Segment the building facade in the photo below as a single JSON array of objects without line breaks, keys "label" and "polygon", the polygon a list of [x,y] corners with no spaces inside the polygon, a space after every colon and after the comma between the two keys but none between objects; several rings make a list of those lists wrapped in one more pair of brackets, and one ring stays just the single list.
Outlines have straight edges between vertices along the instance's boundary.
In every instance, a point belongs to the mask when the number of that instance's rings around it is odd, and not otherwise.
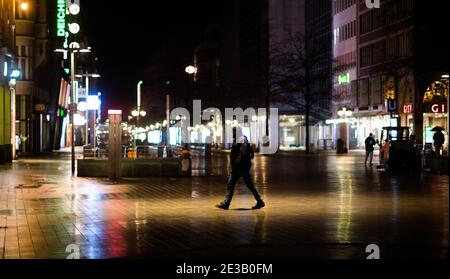
[{"label": "building facade", "polygon": [[[333,118],[327,122],[333,126],[333,140],[344,139],[348,148],[363,148],[365,139],[371,132],[378,139],[383,126],[405,126],[410,128],[410,133],[415,135],[419,143],[424,143],[424,124],[429,130],[432,125],[447,126],[445,101],[448,95],[448,79],[442,79],[448,71],[448,43],[442,42],[432,51],[429,46],[434,37],[444,31],[444,14],[441,10],[419,1],[411,0],[389,0],[381,1],[381,8],[368,9],[364,1],[354,1],[334,0],[333,5],[333,55],[334,59]],[[434,112],[430,107],[434,104],[438,105]],[[433,97],[424,98],[426,96],[436,96],[433,103]]]},{"label": "building facade", "polygon": [[50,73],[48,63],[49,47],[47,10],[48,12],[47,0],[32,0],[24,2],[16,0],[15,19],[16,28],[15,31],[15,43],[16,63],[17,67],[21,72],[21,77],[17,80],[16,91],[16,122],[15,133],[19,138],[17,149],[20,154],[38,153],[49,149],[50,145],[50,124],[46,115],[50,99]]},{"label": "building facade", "polygon": [[15,152],[14,143],[15,145],[14,128],[14,91],[15,87],[14,80],[11,79],[12,70],[16,68],[14,62],[15,62],[14,55],[14,34],[15,30],[14,17],[14,10],[15,6],[13,1],[0,1],[0,146],[12,145],[11,151],[8,148],[8,157],[13,158]]}]

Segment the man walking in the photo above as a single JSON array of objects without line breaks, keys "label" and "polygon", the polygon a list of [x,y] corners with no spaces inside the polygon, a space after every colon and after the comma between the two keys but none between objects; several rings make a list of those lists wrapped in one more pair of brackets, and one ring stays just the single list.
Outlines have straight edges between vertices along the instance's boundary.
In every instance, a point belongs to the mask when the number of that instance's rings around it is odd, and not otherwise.
[{"label": "man walking", "polygon": [[441,155],[441,150],[443,145],[445,141],[445,137],[441,129],[440,129],[436,131],[433,137],[434,144],[435,148],[435,151],[438,157],[439,156]]},{"label": "man walking", "polygon": [[250,145],[248,141],[247,137],[243,136],[238,143],[233,144],[231,152],[231,164],[232,170],[228,180],[227,187],[227,191],[225,196],[224,201],[215,206],[222,209],[228,209],[231,202],[236,184],[240,177],[243,178],[248,188],[253,194],[257,202],[255,206],[252,207],[252,209],[259,209],[265,206],[265,204],[260,195],[256,189],[251,178],[250,173],[251,165],[251,161],[254,157],[254,150]]},{"label": "man walking", "polygon": [[370,165],[372,165],[373,155],[374,149],[374,145],[376,145],[376,141],[374,140],[372,132],[371,134],[370,132],[369,137],[366,138],[365,143],[366,154],[365,159],[365,166],[367,163],[367,161],[370,157]]}]

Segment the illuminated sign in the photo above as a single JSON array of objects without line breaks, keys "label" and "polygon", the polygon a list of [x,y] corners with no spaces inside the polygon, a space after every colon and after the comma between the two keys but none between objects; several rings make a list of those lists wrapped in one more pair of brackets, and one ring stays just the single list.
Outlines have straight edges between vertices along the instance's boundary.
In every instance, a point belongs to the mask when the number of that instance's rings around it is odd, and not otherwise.
[{"label": "illuminated sign", "polygon": [[111,115],[120,115],[122,114],[122,110],[108,110],[108,114]]},{"label": "illuminated sign", "polygon": [[398,103],[396,99],[387,99],[386,102],[386,108],[387,112],[392,113],[397,112],[398,108]]},{"label": "illuminated sign", "polygon": [[350,83],[350,73],[345,74],[347,75],[339,75],[338,77],[338,81],[339,85],[346,84]]},{"label": "illuminated sign", "polygon": [[433,135],[432,126],[426,126],[425,129],[425,143],[433,143]]},{"label": "illuminated sign", "polygon": [[87,109],[90,110],[96,110],[100,109],[101,102],[100,101],[98,96],[96,95],[88,95],[87,98]]},{"label": "illuminated sign", "polygon": [[4,65],[4,70],[3,68],[4,72],[4,77],[7,77],[8,73],[8,64],[5,60]]},{"label": "illuminated sign", "polygon": [[81,126],[86,124],[86,119],[85,117],[78,114],[74,114],[74,125],[77,126]]},{"label": "illuminated sign", "polygon": [[445,104],[433,104],[431,107],[431,111],[434,113],[444,113],[446,112],[446,108]]},{"label": "illuminated sign", "polygon": [[431,103],[429,104],[424,104],[424,112],[427,113],[447,113],[447,104],[443,103]]},{"label": "illuminated sign", "polygon": [[57,37],[65,37],[66,33],[65,29],[66,27],[66,0],[57,0],[57,17],[56,15],[57,21],[57,25],[56,23],[57,31]]},{"label": "illuminated sign", "polygon": [[413,113],[413,104],[409,103],[408,104],[404,104],[403,108],[403,112],[406,114]]},{"label": "illuminated sign", "polygon": [[21,73],[20,69],[13,69],[11,72],[10,77],[14,79],[16,79],[20,77]]},{"label": "illuminated sign", "polygon": [[82,112],[85,112],[87,109],[87,103],[84,101],[82,101],[78,103],[78,110]]}]

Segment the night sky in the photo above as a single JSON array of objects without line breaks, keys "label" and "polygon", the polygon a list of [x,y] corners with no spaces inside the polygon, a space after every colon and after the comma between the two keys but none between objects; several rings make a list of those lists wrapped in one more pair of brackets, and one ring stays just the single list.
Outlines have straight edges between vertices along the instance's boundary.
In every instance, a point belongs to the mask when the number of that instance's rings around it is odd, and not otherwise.
[{"label": "night sky", "polygon": [[81,27],[87,37],[98,60],[97,65],[102,78],[97,82],[97,91],[101,91],[105,99],[104,110],[111,108],[118,108],[126,110],[134,108],[136,100],[136,85],[138,81],[144,78],[145,70],[158,49],[168,40],[182,38],[183,43],[179,45],[180,51],[189,48],[193,50],[193,46],[201,40],[204,29],[209,23],[219,15],[218,1],[205,0],[185,1],[181,0],[147,1],[131,1],[81,0]]}]

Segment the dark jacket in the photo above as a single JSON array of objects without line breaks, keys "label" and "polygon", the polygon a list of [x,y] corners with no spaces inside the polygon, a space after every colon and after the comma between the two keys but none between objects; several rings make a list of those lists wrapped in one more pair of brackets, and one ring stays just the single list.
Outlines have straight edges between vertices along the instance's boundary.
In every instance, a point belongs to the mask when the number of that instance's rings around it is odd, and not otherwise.
[{"label": "dark jacket", "polygon": [[443,145],[445,141],[445,137],[443,133],[441,131],[437,131],[434,135],[433,138],[435,147],[436,146],[441,146]]},{"label": "dark jacket", "polygon": [[366,151],[374,151],[374,145],[376,145],[376,141],[373,138],[373,137],[368,136],[370,137],[367,137],[365,141],[365,145]]},{"label": "dark jacket", "polygon": [[231,151],[231,164],[233,171],[235,170],[239,170],[248,171],[251,167],[251,161],[254,157],[254,151],[250,144],[248,143],[239,143],[237,144],[233,144]]}]

